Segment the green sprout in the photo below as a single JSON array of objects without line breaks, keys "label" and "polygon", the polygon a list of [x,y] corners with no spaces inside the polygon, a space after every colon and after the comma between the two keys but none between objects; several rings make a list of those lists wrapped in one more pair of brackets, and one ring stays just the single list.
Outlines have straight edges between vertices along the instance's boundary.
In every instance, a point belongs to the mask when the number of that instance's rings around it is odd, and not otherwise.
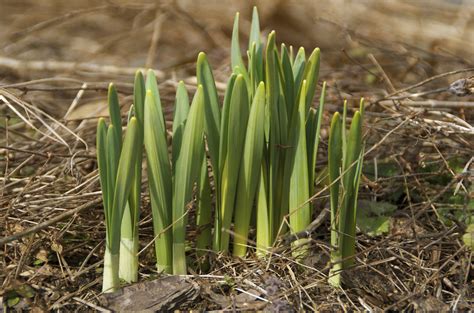
[{"label": "green sprout", "polygon": [[103,203],[106,225],[106,248],[104,260],[103,289],[104,292],[111,292],[116,290],[119,286],[119,269],[121,238],[121,228],[122,218],[127,205],[127,201],[132,187],[133,180],[129,179],[133,175],[134,165],[137,159],[139,128],[137,118],[133,117],[130,119],[124,141],[122,146],[122,134],[120,110],[117,93],[112,83],[109,87],[109,106],[111,122],[107,128],[104,118],[99,119],[97,130],[97,153],[100,181],[102,189]]},{"label": "green sprout", "polygon": [[331,244],[334,249],[331,254],[331,260],[333,264],[329,279],[330,283],[335,286],[340,286],[341,282],[340,275],[341,271],[349,268],[354,262],[356,227],[356,216],[358,192],[363,161],[364,147],[362,139],[362,122],[364,109],[363,98],[360,104],[360,111],[355,111],[349,131],[346,130],[345,122],[347,109],[347,103],[344,104],[344,111],[342,119],[337,111],[333,116],[330,129],[328,159],[330,192],[331,220]]}]

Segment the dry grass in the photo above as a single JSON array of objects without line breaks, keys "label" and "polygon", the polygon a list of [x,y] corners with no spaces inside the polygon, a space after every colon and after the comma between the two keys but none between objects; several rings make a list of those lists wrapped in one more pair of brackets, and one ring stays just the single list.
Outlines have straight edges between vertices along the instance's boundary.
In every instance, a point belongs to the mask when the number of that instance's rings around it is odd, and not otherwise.
[{"label": "dry grass", "polygon": [[[473,306],[472,273],[472,252],[462,245],[461,237],[467,225],[457,218],[456,211],[468,210],[472,195],[474,96],[457,97],[447,92],[429,93],[415,98],[412,94],[447,88],[454,80],[473,75],[474,59],[462,52],[472,41],[462,43],[466,32],[451,40],[440,35],[447,43],[444,50],[432,48],[428,39],[422,42],[399,35],[396,42],[379,32],[350,28],[350,21],[361,21],[356,14],[348,18],[349,28],[321,19],[311,19],[304,25],[295,24],[295,18],[305,7],[282,2],[277,7],[262,2],[264,30],[275,28],[285,42],[312,47],[321,41],[323,60],[321,79],[328,82],[326,126],[331,112],[341,109],[344,98],[355,108],[361,95],[368,100],[366,125],[366,164],[360,198],[397,204],[389,233],[376,237],[360,234],[357,243],[357,266],[344,274],[344,289],[335,290],[326,283],[329,270],[329,221],[325,218],[311,234],[312,255],[306,260],[294,260],[284,239],[267,261],[251,256],[245,260],[209,253],[212,265],[210,273],[189,276],[200,286],[200,298],[185,308],[238,310],[283,309],[332,311],[355,310],[467,311]],[[191,92],[195,89],[194,61],[198,51],[208,51],[220,86],[228,73],[229,28],[235,6],[247,13],[248,8],[236,3],[201,19],[202,9],[194,10],[191,4],[178,5],[172,1],[158,5],[85,1],[71,7],[56,1],[43,1],[41,5],[26,1],[3,1],[0,40],[0,232],[1,236],[0,295],[5,302],[12,291],[30,290],[31,298],[23,297],[17,308],[80,310],[100,309],[101,262],[105,235],[95,154],[95,131],[97,118],[106,114],[106,88],[109,81],[117,82],[124,113],[131,103],[133,69],[150,65],[159,70],[160,90],[169,122],[177,79],[184,79]],[[141,239],[143,248],[154,238],[145,179],[141,225]],[[153,251],[149,247],[140,259],[140,280],[155,278]],[[432,10],[433,18],[441,21],[455,13],[453,5],[443,4],[444,11]],[[318,170],[325,167],[327,130],[323,127]],[[323,190],[313,197],[319,211],[324,210],[327,192]],[[390,2],[390,10],[399,9],[407,13],[406,2]],[[464,201],[456,205],[449,199],[455,189]],[[450,219],[450,223],[441,223],[440,216]],[[387,163],[390,167],[390,175],[382,169]],[[461,175],[454,163],[465,168]],[[472,25],[472,17],[460,26]],[[327,40],[331,33],[338,43]],[[195,230],[190,226],[190,243]],[[309,36],[300,36],[305,27]],[[190,258],[196,253],[191,244]],[[30,14],[22,14],[31,5]],[[384,8],[374,7],[380,13]]]}]

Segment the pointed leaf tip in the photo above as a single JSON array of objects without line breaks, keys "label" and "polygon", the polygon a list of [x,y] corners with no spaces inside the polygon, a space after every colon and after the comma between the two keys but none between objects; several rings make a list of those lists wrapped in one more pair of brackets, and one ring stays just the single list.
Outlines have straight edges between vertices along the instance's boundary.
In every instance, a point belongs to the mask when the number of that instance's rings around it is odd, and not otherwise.
[{"label": "pointed leaf tip", "polygon": [[[333,127],[332,125],[338,120],[340,119],[340,113],[336,111],[333,115],[332,118],[331,123],[331,127]],[[331,135],[330,136],[331,138]]]},{"label": "pointed leaf tip", "polygon": [[200,53],[199,51],[198,57],[198,61],[204,59],[202,58],[206,58],[206,53],[201,51]]},{"label": "pointed leaf tip", "polygon": [[155,74],[154,70],[150,69],[147,69],[147,75],[151,75],[149,74],[154,75]]}]

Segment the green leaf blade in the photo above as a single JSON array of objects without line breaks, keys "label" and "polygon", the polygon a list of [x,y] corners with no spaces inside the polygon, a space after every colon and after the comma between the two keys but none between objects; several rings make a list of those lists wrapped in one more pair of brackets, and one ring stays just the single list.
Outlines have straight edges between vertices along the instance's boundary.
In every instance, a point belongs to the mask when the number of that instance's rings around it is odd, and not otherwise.
[{"label": "green leaf blade", "polygon": [[114,84],[110,83],[108,90],[108,103],[110,118],[110,122],[114,127],[115,137],[119,139],[119,144],[118,148],[121,149],[122,133],[122,124],[120,107],[118,98],[118,94]]},{"label": "green leaf blade", "polygon": [[112,191],[109,186],[108,180],[107,163],[107,150],[106,146],[107,134],[107,127],[104,119],[100,118],[98,122],[96,135],[97,159],[99,174],[100,183],[102,192],[103,204],[106,222],[109,218],[108,209],[109,195]]},{"label": "green leaf blade", "polygon": [[316,47],[313,51],[308,60],[308,62],[305,68],[304,78],[307,82],[306,105],[306,112],[308,112],[314,97],[315,91],[319,76],[320,62],[320,49]]},{"label": "green leaf blade", "polygon": [[294,81],[294,86],[295,90],[300,90],[302,81],[304,76],[306,61],[305,49],[302,46],[298,51],[292,66]]},{"label": "green leaf blade", "polygon": [[239,12],[237,12],[234,19],[234,20],[231,43],[231,62],[232,70],[234,70],[237,66],[241,70],[245,71],[245,67],[243,61],[241,53],[240,45],[239,32]]},{"label": "green leaf blade", "polygon": [[145,152],[146,150],[148,176],[154,232],[157,237],[155,244],[155,249],[158,270],[168,273],[172,273],[172,261],[171,230],[167,229],[171,223],[172,195],[172,174],[169,158],[165,130],[160,122],[160,110],[159,105],[155,100],[153,92],[147,89],[145,100],[144,136]]},{"label": "green leaf blade", "polygon": [[319,106],[315,112],[312,108],[309,113],[308,120],[306,126],[307,141],[308,147],[308,159],[309,181],[309,188],[311,195],[315,192],[314,188],[315,178],[315,174],[317,157],[319,142],[322,120],[324,110],[326,87],[326,82],[324,82],[321,93]]},{"label": "green leaf blade", "polygon": [[339,179],[341,167],[342,153],[342,125],[340,115],[337,111],[333,116],[331,123],[330,129],[328,154],[329,181],[331,217],[331,244],[334,248],[338,246],[338,224],[339,196],[339,188],[341,184]]},{"label": "green leaf blade", "polygon": [[220,131],[221,111],[218,102],[217,90],[211,68],[205,54],[201,52],[198,56],[197,63],[197,76],[198,84],[203,86],[205,121],[205,132],[214,175],[217,184],[219,180],[219,155]]},{"label": "green leaf blade", "polygon": [[175,166],[179,153],[181,146],[183,132],[186,120],[188,116],[190,107],[189,104],[189,99],[186,88],[183,81],[180,81],[178,85],[175,102],[175,108],[173,122],[173,126],[172,133],[173,131],[172,151],[172,155],[173,173],[175,170]]},{"label": "green leaf blade", "polygon": [[248,48],[252,47],[253,43],[255,43],[258,50],[261,44],[260,37],[260,24],[259,19],[258,10],[256,6],[253,7],[252,16],[251,27],[250,31],[249,42]]},{"label": "green leaf blade", "polygon": [[287,108],[287,112],[291,112],[292,107],[295,102],[295,90],[293,73],[290,59],[287,47],[282,43],[281,54],[281,63],[283,83],[284,86],[283,91]]},{"label": "green leaf blade", "polygon": [[[292,144],[296,144],[295,148],[296,148],[290,182],[291,188],[289,194],[290,225],[293,233],[302,231],[309,225],[311,217],[310,214],[310,206],[308,202],[309,196],[308,169],[307,152],[306,137],[305,120],[306,116],[305,107],[306,101],[305,97],[306,93],[306,81],[303,81],[302,86],[302,94],[299,105],[298,116],[294,119],[296,123],[291,126],[297,130],[297,140]],[[298,247],[293,252],[294,256],[298,257],[306,254],[307,250],[307,247]],[[308,239],[302,239],[295,242],[294,247],[305,243]]]},{"label": "green leaf blade", "polygon": [[113,227],[111,235],[111,250],[112,254],[118,254],[120,245],[120,233],[121,221],[132,183],[131,178],[134,167],[129,165],[134,164],[137,155],[136,150],[138,147],[137,134],[138,136],[138,124],[136,118],[133,117],[130,121],[126,134],[119,160],[113,198],[111,225]]},{"label": "green leaf blade", "polygon": [[273,243],[271,235],[272,235],[272,231],[270,223],[270,218],[271,212],[269,211],[268,198],[267,200],[268,188],[266,165],[265,162],[262,162],[260,177],[257,195],[257,202],[256,206],[257,214],[256,245],[256,254],[260,257],[264,257]]},{"label": "green leaf blade", "polygon": [[183,275],[187,273],[185,250],[185,238],[187,206],[192,199],[192,191],[193,185],[198,179],[202,162],[201,158],[197,158],[202,148],[204,131],[204,101],[203,88],[200,84],[195,94],[184,130],[182,144],[176,166],[176,174],[174,182],[173,203],[172,222],[173,244],[173,274],[178,275]]},{"label": "green leaf blade", "polygon": [[[107,131],[106,142],[107,164],[107,184],[109,187],[107,209],[112,210],[113,208],[113,203],[114,191],[120,153],[119,140],[116,136],[117,136],[116,127],[112,124],[110,124]],[[110,213],[110,218],[112,216]]]},{"label": "green leaf blade", "polygon": [[221,227],[220,250],[227,251],[229,242],[229,232],[235,204],[235,197],[243,148],[244,144],[249,112],[248,98],[248,94],[245,81],[243,75],[238,75],[235,81],[229,106],[229,114],[227,143],[227,151],[221,178],[221,186],[220,190],[221,194],[221,208],[220,206]]},{"label": "green leaf blade", "polygon": [[[146,92],[147,94],[149,90],[150,91],[152,95],[155,102],[155,108],[157,112],[156,117],[157,117],[157,121],[160,128],[161,129],[166,129],[166,127],[163,114],[162,106],[155,73],[154,71],[150,69],[147,72],[145,87],[146,87]],[[145,102],[146,100],[146,95],[145,97]]]},{"label": "green leaf blade", "polygon": [[209,263],[208,252],[212,245],[212,191],[211,189],[208,171],[208,165],[204,147],[203,144],[201,153],[202,159],[202,163],[198,186],[198,200],[196,212],[196,225],[198,234],[196,240],[196,245],[198,260],[201,270],[205,271],[209,269]]},{"label": "green leaf blade", "polygon": [[343,198],[342,206],[340,212],[339,232],[341,233],[340,247],[342,256],[344,260],[342,264],[344,269],[353,264],[353,256],[355,252],[355,247],[356,213],[357,203],[356,203],[362,159],[361,153],[362,149],[362,122],[360,112],[356,111],[353,117],[347,140],[347,151],[343,166],[344,176],[343,174],[342,184],[345,194]]},{"label": "green leaf blade", "polygon": [[240,170],[238,185],[234,223],[235,227],[234,232],[234,247],[233,251],[234,255],[243,257],[246,253],[246,246],[250,224],[251,215],[255,196],[259,181],[260,170],[262,162],[262,157],[264,149],[264,125],[263,123],[265,111],[265,87],[262,81],[258,88],[254,99],[249,117],[243,155]]},{"label": "green leaf blade", "polygon": [[135,75],[134,86],[134,103],[133,103],[136,115],[137,118],[140,124],[143,128],[144,120],[144,104],[146,91],[145,86],[145,81],[143,75],[141,71],[137,71]]},{"label": "green leaf blade", "polygon": [[279,67],[276,50],[275,37],[275,33],[273,30],[269,35],[265,55],[266,60],[265,67],[266,99],[266,127],[265,132],[269,142],[269,180],[268,184],[269,202],[269,222],[271,229],[271,240],[273,240],[280,226],[282,213],[281,204],[281,199],[283,184],[283,179],[281,165],[283,158],[282,146],[287,143],[282,142],[281,130],[280,110],[281,102],[279,105],[280,90]]}]

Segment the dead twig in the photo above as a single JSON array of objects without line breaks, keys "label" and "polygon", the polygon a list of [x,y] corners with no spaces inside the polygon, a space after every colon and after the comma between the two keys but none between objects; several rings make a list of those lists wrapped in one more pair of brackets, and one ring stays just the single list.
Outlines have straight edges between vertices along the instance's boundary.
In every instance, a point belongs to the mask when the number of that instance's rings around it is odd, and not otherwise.
[{"label": "dead twig", "polygon": [[24,237],[38,232],[56,223],[76,214],[82,211],[93,207],[101,203],[102,199],[100,197],[96,199],[86,203],[74,209],[67,211],[52,218],[44,222],[37,224],[37,225],[26,230],[7,237],[1,238],[0,241],[0,245],[4,245],[8,243],[13,241],[18,240]]},{"label": "dead twig", "polygon": [[[458,101],[449,101],[433,100],[415,101],[411,101],[407,100],[407,101],[400,102],[402,106],[416,107],[420,107],[426,109],[432,108],[435,109],[442,109],[444,108],[449,109],[466,108],[470,109],[474,108],[474,102]],[[378,103],[385,105],[389,105],[393,104],[392,100],[383,100]],[[406,98],[408,97],[403,97]]]},{"label": "dead twig", "polygon": [[299,239],[305,238],[309,238],[315,232],[317,228],[319,228],[326,219],[330,212],[327,208],[324,208],[317,217],[316,219],[311,222],[305,230],[293,234],[289,234],[285,236],[280,239],[282,245],[287,246],[291,244],[293,242]]},{"label": "dead twig", "polygon": [[[133,76],[137,70],[146,71],[146,68],[124,67],[109,65],[102,65],[91,63],[80,63],[61,61],[47,60],[49,61],[27,60],[21,60],[0,56],[0,67],[4,67],[13,70],[45,71],[61,72],[68,71],[79,71],[90,72],[98,74]],[[165,73],[159,70],[154,70],[155,74],[158,79],[165,79]]]},{"label": "dead twig", "polygon": [[153,66],[156,55],[158,43],[161,34],[162,24],[166,17],[166,13],[162,12],[160,8],[156,9],[156,14],[155,19],[153,25],[153,31],[146,61],[145,66],[145,67],[150,68],[154,67]]},{"label": "dead twig", "polygon": [[404,88],[393,92],[389,94],[386,96],[374,101],[374,103],[377,103],[383,101],[381,100],[386,100],[390,99],[394,96],[399,94],[416,88],[424,85],[438,79],[449,76],[462,73],[474,72],[474,67],[463,69],[448,72],[433,76],[418,83]]}]

